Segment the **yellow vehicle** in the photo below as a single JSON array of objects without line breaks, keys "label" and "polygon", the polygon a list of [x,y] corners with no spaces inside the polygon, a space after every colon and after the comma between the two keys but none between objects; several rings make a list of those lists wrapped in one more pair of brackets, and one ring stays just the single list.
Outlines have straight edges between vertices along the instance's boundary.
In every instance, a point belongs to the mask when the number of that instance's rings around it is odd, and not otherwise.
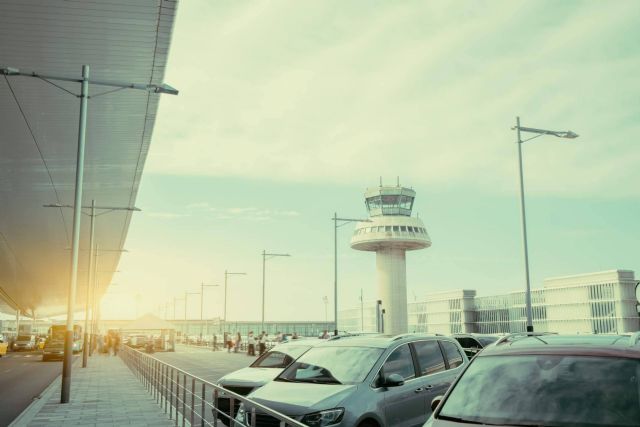
[{"label": "yellow vehicle", "polygon": [[7,353],[8,343],[4,342],[1,338],[0,341],[0,357],[1,357]]},{"label": "yellow vehicle", "polygon": [[41,337],[41,338],[38,339],[38,341],[37,345],[39,350],[43,350],[45,345],[46,339]]}]

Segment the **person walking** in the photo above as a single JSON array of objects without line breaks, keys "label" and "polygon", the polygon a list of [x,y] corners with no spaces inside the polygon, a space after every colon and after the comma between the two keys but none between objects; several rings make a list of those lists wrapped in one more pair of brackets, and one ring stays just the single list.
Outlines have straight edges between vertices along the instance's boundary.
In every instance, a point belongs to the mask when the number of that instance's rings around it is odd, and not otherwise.
[{"label": "person walking", "polygon": [[293,340],[294,339],[299,339],[299,337],[297,333],[297,332],[294,331],[291,339]]},{"label": "person walking", "polygon": [[120,343],[120,338],[119,334],[116,334],[114,338],[113,348],[114,352],[114,356],[117,356],[118,354]]},{"label": "person walking", "polygon": [[325,329],[323,332],[323,333],[320,338],[323,339],[329,339],[330,337],[328,333],[328,330]]},{"label": "person walking", "polygon": [[266,350],[267,333],[264,331],[263,330],[259,338],[259,355],[262,356]]},{"label": "person walking", "polygon": [[279,331],[278,330],[276,337],[276,343],[280,344],[283,340],[283,334]]},{"label": "person walking", "polygon": [[247,350],[247,355],[250,356],[255,356],[255,340],[253,331],[249,331],[247,339],[247,345],[248,343]]},{"label": "person walking", "polygon": [[242,341],[240,332],[237,332],[236,337],[234,352],[236,353],[240,350],[241,344]]}]

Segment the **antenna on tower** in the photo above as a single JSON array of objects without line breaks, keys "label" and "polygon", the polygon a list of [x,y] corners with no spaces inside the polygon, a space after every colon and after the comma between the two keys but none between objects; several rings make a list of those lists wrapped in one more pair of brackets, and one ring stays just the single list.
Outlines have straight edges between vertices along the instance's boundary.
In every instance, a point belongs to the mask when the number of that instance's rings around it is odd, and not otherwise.
[{"label": "antenna on tower", "polygon": [[397,187],[400,187],[400,180],[398,175],[397,178]]},{"label": "antenna on tower", "polygon": [[381,188],[383,185],[382,180],[382,176],[380,176],[379,179],[380,184],[379,185]]}]

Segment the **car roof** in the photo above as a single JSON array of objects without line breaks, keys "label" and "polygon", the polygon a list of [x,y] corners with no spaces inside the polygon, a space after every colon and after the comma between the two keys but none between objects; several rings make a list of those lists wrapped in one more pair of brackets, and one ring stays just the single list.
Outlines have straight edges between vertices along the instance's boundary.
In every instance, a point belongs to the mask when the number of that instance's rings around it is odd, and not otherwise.
[{"label": "car roof", "polygon": [[629,335],[600,334],[596,335],[564,335],[531,333],[509,334],[486,348],[477,357],[483,357],[499,355],[538,355],[542,354],[616,357],[640,359],[640,348],[629,346]]},{"label": "car roof", "polygon": [[363,347],[386,348],[395,343],[401,343],[410,342],[427,339],[442,339],[452,341],[454,340],[452,338],[440,335],[420,334],[404,334],[395,336],[387,335],[361,336],[342,337],[345,339],[324,340],[325,342],[320,346],[325,347]]}]

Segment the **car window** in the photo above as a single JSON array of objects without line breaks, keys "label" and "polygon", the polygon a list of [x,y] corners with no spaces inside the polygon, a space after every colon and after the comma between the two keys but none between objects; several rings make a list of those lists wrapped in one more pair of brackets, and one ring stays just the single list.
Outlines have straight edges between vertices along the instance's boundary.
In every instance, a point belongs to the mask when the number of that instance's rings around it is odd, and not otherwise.
[{"label": "car window", "polygon": [[479,348],[481,347],[478,342],[474,339],[469,337],[456,337],[455,339],[458,341],[463,348],[475,348],[473,347]]},{"label": "car window", "polygon": [[430,341],[423,341],[415,342],[414,346],[421,372],[421,375],[428,375],[443,371],[446,369],[441,350],[436,340],[432,340]]},{"label": "car window", "polygon": [[448,362],[449,369],[453,369],[463,364],[463,357],[459,351],[457,346],[452,342],[443,340],[441,342],[444,352],[446,358]]},{"label": "car window", "polygon": [[383,350],[379,348],[361,347],[319,347],[313,348],[304,354],[287,368],[277,377],[275,381],[321,383],[332,384],[355,384],[363,381],[381,355]]},{"label": "car window", "polygon": [[609,357],[599,357],[552,355],[508,355],[476,357],[442,405],[438,418],[462,420],[472,424],[511,425],[551,425],[560,427],[589,426],[637,426],[640,419],[640,360]]},{"label": "car window", "polygon": [[479,337],[479,341],[480,341],[483,347],[484,347],[498,340],[499,337],[495,336],[496,337],[491,336],[489,337]]},{"label": "car window", "polygon": [[382,371],[384,375],[398,374],[406,380],[413,378],[415,378],[415,369],[413,359],[408,344],[404,344],[393,351],[386,360],[383,366]]},{"label": "car window", "polygon": [[284,368],[290,364],[294,359],[287,355],[287,354],[275,351],[270,352],[266,353],[257,360],[251,365],[252,367],[275,368]]}]

